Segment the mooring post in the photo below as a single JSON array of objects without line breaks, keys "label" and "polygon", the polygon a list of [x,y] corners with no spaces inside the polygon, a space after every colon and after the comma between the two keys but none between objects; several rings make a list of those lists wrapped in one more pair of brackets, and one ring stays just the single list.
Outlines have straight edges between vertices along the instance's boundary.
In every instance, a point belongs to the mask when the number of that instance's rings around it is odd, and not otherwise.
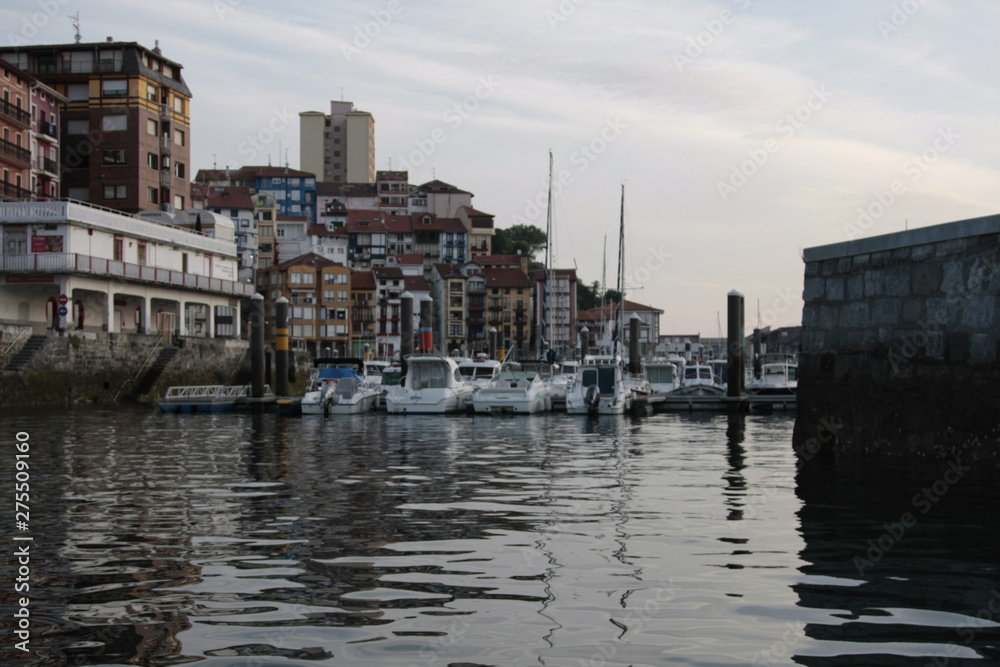
[{"label": "mooring post", "polygon": [[289,344],[288,315],[288,299],[283,296],[276,299],[275,371],[275,381],[276,385],[275,392],[277,396],[287,396],[289,392],[288,385],[288,366]]},{"label": "mooring post", "polygon": [[414,332],[413,311],[414,299],[412,293],[406,291],[400,295],[400,330],[401,334],[400,357],[400,362],[405,376],[407,369],[407,365],[406,358],[413,354],[414,344]]},{"label": "mooring post", "polygon": [[255,293],[251,298],[248,321],[250,329],[251,392],[252,398],[258,399],[263,398],[265,381],[264,341],[265,337],[264,298],[261,294]]},{"label": "mooring post", "polygon": [[642,372],[641,347],[641,319],[637,313],[633,312],[629,319],[629,372],[634,375],[638,375]]},{"label": "mooring post", "polygon": [[727,378],[727,396],[737,398],[744,394],[745,381],[744,340],[744,296],[739,292],[733,289],[728,295]]}]

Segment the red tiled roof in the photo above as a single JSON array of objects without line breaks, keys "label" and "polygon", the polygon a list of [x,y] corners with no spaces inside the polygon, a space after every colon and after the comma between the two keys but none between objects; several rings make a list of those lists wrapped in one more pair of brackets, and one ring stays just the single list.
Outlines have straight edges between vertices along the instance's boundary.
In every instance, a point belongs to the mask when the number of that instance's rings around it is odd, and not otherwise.
[{"label": "red tiled roof", "polygon": [[514,255],[485,255],[476,257],[475,261],[484,267],[489,266],[510,264],[519,265],[522,263],[522,255],[512,254]]},{"label": "red tiled roof", "polygon": [[423,263],[423,255],[416,253],[410,253],[408,254],[399,254],[395,255],[397,264],[400,265],[419,265]]},{"label": "red tiled roof", "polygon": [[351,289],[376,289],[375,279],[375,275],[370,271],[356,271],[351,274]]},{"label": "red tiled roof", "polygon": [[483,270],[482,274],[486,281],[486,288],[499,287],[531,287],[531,283],[527,276],[522,270],[514,268],[487,268]]},{"label": "red tiled roof", "polygon": [[434,263],[433,267],[442,278],[466,278],[459,270],[459,267],[453,264],[447,263]]},{"label": "red tiled roof", "polygon": [[317,196],[328,196],[361,197],[366,196],[377,197],[377,189],[375,184],[365,183],[338,183],[334,182],[318,181],[316,187]]},{"label": "red tiled roof", "polygon": [[[601,307],[579,311],[577,317],[578,320],[596,321],[609,318],[613,316],[617,308],[617,303],[608,303]],[[626,299],[624,303],[625,305],[625,312],[649,311],[663,313],[663,311],[654,307],[641,304]]]},{"label": "red tiled roof", "polygon": [[466,191],[462,190],[451,184],[435,179],[419,186],[419,190],[425,191],[431,193],[473,194]]},{"label": "red tiled roof", "polygon": [[351,288],[357,290],[374,290],[377,288],[375,277],[371,271],[355,271],[351,277]]},{"label": "red tiled roof", "polygon": [[470,217],[488,217],[492,219],[494,215],[480,211],[476,209],[471,206],[462,206],[458,208],[463,211]]},{"label": "red tiled roof", "polygon": [[260,177],[272,178],[276,177],[301,178],[315,177],[314,173],[301,171],[280,166],[276,167],[272,166],[245,166],[230,175],[233,181],[245,181]]},{"label": "red tiled roof", "polygon": [[412,291],[429,291],[430,287],[426,279],[422,276],[404,276],[404,289]]},{"label": "red tiled roof", "polygon": [[402,270],[397,267],[373,267],[371,270],[376,279],[380,280],[387,279],[400,279],[404,277]]},{"label": "red tiled roof", "polygon": [[307,253],[272,266],[265,270],[270,271],[278,271],[287,269],[293,266],[310,266],[316,268],[322,268],[328,266],[338,265],[337,263],[327,259],[316,253]]},{"label": "red tiled roof", "polygon": [[230,186],[192,185],[191,192],[192,199],[196,198],[195,188],[198,187],[200,197],[204,200],[206,209],[218,208],[223,209],[254,209],[248,187]]}]

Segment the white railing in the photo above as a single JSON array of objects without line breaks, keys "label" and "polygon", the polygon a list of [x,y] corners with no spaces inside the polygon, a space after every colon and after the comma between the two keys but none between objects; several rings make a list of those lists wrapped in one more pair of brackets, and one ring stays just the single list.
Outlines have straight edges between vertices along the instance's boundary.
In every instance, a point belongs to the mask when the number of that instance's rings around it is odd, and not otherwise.
[{"label": "white railing", "polygon": [[238,296],[251,296],[255,290],[254,286],[246,283],[186,273],[178,271],[89,256],[76,253],[39,253],[19,255],[0,255],[0,273],[83,273],[174,286]]}]

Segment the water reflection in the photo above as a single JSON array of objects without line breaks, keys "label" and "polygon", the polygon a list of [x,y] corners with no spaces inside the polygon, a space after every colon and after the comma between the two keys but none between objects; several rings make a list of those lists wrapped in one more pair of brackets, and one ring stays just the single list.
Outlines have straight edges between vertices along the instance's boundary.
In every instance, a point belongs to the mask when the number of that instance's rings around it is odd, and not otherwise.
[{"label": "water reflection", "polygon": [[800,468],[797,486],[803,505],[799,513],[805,546],[802,552],[804,580],[795,586],[806,621],[805,635],[816,641],[796,652],[798,663],[816,666],[854,664],[961,665],[1000,661],[1000,538],[994,500],[995,485],[968,473],[974,468],[957,461],[908,464],[841,458],[835,467],[820,457]]},{"label": "water reflection", "polygon": [[[4,665],[92,664],[307,665],[601,665],[890,664],[913,656],[964,655],[994,659],[998,624],[976,613],[1000,608],[996,523],[988,489],[966,477],[948,482],[945,470],[919,475],[861,467],[834,475],[828,463],[796,471],[789,418],[774,416],[656,415],[646,419],[389,416],[283,419],[270,415],[163,415],[125,408],[0,420],[0,439],[23,427],[32,431],[37,569],[37,643],[31,656],[2,655]],[[890,545],[883,536],[908,510],[917,521]],[[938,500],[912,500],[925,486]],[[859,574],[857,556],[872,562]]]}]

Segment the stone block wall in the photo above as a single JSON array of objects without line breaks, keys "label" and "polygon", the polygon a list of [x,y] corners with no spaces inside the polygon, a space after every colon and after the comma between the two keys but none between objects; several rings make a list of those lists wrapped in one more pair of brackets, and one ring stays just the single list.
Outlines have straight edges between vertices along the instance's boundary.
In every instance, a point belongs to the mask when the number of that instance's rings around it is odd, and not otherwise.
[{"label": "stone block wall", "polygon": [[829,451],[855,451],[927,458],[971,457],[996,459],[1000,412],[1000,215],[805,250],[803,325],[799,377],[799,415],[796,427],[796,446],[809,441],[818,423],[835,424],[836,436],[826,447]]}]

